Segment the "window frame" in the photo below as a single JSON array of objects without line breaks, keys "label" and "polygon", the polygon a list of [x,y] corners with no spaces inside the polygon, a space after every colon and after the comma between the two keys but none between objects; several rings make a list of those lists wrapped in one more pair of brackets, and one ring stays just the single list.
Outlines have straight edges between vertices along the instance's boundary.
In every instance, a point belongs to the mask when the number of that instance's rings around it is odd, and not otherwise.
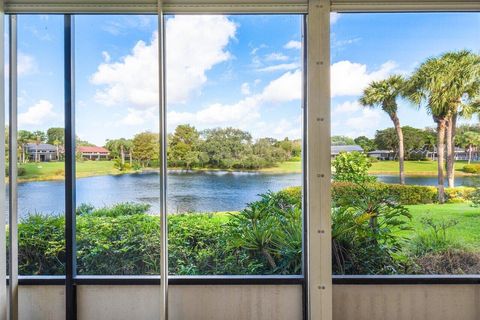
[{"label": "window frame", "polygon": [[[368,284],[480,284],[480,276],[335,276],[331,276],[330,251],[330,198],[326,196],[315,202],[312,191],[325,191],[329,196],[330,156],[330,83],[329,79],[330,65],[330,12],[360,12],[365,13],[388,12],[480,12],[480,2],[473,0],[448,1],[444,0],[426,1],[362,0],[303,0],[292,3],[286,0],[240,1],[231,0],[215,1],[196,0],[192,1],[180,0],[161,1],[149,0],[132,3],[128,0],[119,0],[106,4],[98,0],[79,0],[73,2],[22,0],[10,0],[0,4],[0,26],[2,33],[6,14],[42,13],[65,14],[66,20],[73,14],[96,13],[147,13],[156,14],[159,19],[159,29],[163,29],[163,16],[167,14],[248,13],[285,13],[304,14],[306,34],[304,45],[305,75],[304,160],[304,180],[304,271],[302,276],[216,276],[185,277],[169,276],[162,289],[164,308],[168,294],[166,283],[177,285],[242,284],[248,285],[269,284],[284,284],[303,285],[304,319],[331,319],[331,297],[332,283],[340,285]],[[113,284],[126,285],[147,284],[158,285],[161,277],[141,276],[75,276],[75,198],[74,158],[70,156],[69,165],[66,159],[66,196],[71,198],[67,205],[71,208],[66,222],[67,252],[67,263],[71,267],[65,276],[20,276],[17,282],[21,285],[66,285],[67,319],[75,319],[75,285]],[[72,68],[65,74],[65,111],[66,123],[74,124]],[[6,227],[4,223],[0,228],[0,280],[7,279],[5,272],[6,261],[5,242]],[[3,109],[0,113],[0,158],[5,156],[5,106],[2,98]],[[6,296],[6,281],[0,281],[0,319],[7,313]],[[5,164],[3,160],[0,164],[0,188],[5,189]],[[5,199],[3,191],[0,195],[0,218],[5,219]],[[5,69],[3,61],[4,41],[0,45],[0,73]],[[0,97],[5,97],[3,76],[0,80]],[[69,42],[65,44],[65,53],[72,49],[73,42],[71,37]],[[312,138],[315,132],[322,132],[318,144]],[[73,36],[73,25],[66,24],[66,32]],[[73,141],[69,150],[74,152],[74,134],[68,140]],[[66,127],[66,133],[73,134],[74,126]],[[166,270],[166,255],[164,255],[162,270]],[[15,299],[10,299],[10,308],[15,307]],[[320,236],[313,248],[308,245]],[[164,36],[159,42],[163,53]],[[166,308],[162,309],[162,317],[166,319]],[[13,285],[10,290],[16,294],[17,288]],[[159,80],[163,84],[163,68]],[[164,89],[161,85],[162,97],[164,99]],[[16,277],[14,273],[12,283],[16,283]],[[166,228],[161,236],[166,236]],[[319,303],[311,304],[312,299]],[[65,57],[66,68],[69,63]],[[13,241],[11,246],[19,245]],[[320,90],[308,90],[315,87]]]}]

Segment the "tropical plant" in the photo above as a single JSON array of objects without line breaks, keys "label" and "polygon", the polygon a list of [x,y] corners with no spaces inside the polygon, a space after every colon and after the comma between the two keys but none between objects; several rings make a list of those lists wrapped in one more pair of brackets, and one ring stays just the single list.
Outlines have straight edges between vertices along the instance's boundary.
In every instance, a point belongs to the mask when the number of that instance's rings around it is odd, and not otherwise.
[{"label": "tropical plant", "polygon": [[392,75],[385,79],[380,81],[373,81],[364,91],[362,97],[358,100],[363,106],[374,107],[380,107],[383,111],[387,113],[394,125],[398,139],[398,151],[399,167],[400,183],[405,184],[404,153],[404,147],[403,134],[398,115],[398,109],[397,100],[403,93],[405,83],[405,79],[399,75]]},{"label": "tropical plant", "polygon": [[466,131],[459,135],[458,136],[458,145],[465,147],[468,151],[468,164],[470,164],[471,163],[473,150],[480,145],[480,133],[472,131]]},{"label": "tropical plant", "polygon": [[464,50],[456,52],[448,52],[438,57],[430,58],[420,65],[411,77],[408,83],[407,95],[410,100],[419,106],[424,103],[428,111],[432,116],[437,126],[438,183],[440,203],[444,201],[444,173],[445,143],[447,148],[447,174],[449,186],[454,186],[454,144],[457,116],[468,116],[475,113],[479,104],[480,88],[480,55]]},{"label": "tropical plant", "polygon": [[358,152],[342,152],[336,156],[332,163],[334,170],[333,177],[335,181],[341,181],[357,183],[359,184],[369,182],[374,182],[376,178],[368,175],[368,171],[371,166],[371,162],[365,154]]}]

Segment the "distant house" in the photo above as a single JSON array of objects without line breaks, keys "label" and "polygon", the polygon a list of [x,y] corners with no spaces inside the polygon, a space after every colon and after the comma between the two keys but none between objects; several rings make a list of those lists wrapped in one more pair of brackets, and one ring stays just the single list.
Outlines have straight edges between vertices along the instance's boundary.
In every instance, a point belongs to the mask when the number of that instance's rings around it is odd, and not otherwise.
[{"label": "distant house", "polygon": [[27,143],[25,147],[25,151],[29,160],[40,162],[54,161],[58,160],[59,153],[56,146],[50,144],[46,144],[40,143],[41,144],[31,143]]},{"label": "distant house", "polygon": [[375,150],[367,153],[369,157],[378,159],[379,160],[394,160],[396,157],[396,155],[394,151],[390,150]]},{"label": "distant house", "polygon": [[102,147],[94,146],[78,146],[77,151],[82,158],[90,160],[103,160],[108,159],[110,154],[109,150],[106,149]]},{"label": "distant house", "polygon": [[338,154],[344,152],[344,153],[355,152],[362,152],[364,151],[363,148],[358,145],[335,145],[331,146],[331,158],[335,158]]}]

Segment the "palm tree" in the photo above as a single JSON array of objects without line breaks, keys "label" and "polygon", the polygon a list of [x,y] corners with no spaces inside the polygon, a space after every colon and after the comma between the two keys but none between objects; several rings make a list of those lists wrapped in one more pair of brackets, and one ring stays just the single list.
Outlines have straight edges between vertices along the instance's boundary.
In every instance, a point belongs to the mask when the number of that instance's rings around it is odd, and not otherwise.
[{"label": "palm tree", "polygon": [[442,83],[440,99],[444,103],[450,108],[450,115],[447,127],[447,177],[449,187],[454,187],[454,164],[455,158],[454,147],[454,143],[456,132],[457,117],[469,117],[477,111],[475,106],[480,98],[480,55],[471,52],[466,50],[455,52],[447,52],[438,58],[444,61],[445,69],[441,71]]},{"label": "palm tree", "polygon": [[372,82],[364,91],[362,96],[359,101],[363,106],[374,107],[379,107],[388,114],[394,125],[398,139],[399,171],[401,184],[405,184],[404,159],[404,147],[403,134],[398,115],[398,111],[397,98],[402,95],[405,84],[405,79],[399,75],[391,75],[387,79]]},{"label": "palm tree", "polygon": [[439,58],[429,58],[416,69],[407,83],[406,92],[407,99],[420,106],[424,103],[427,109],[437,126],[436,130],[437,134],[437,157],[438,179],[438,199],[440,203],[445,203],[444,178],[445,150],[445,134],[449,118],[451,114],[450,105],[444,101],[444,96],[441,94],[444,86],[444,77],[443,73],[448,67],[446,61]]},{"label": "palm tree", "polygon": [[472,159],[472,154],[474,147],[477,147],[480,143],[480,133],[472,131],[468,131],[458,136],[459,143],[458,144],[463,147],[465,147],[468,151],[468,164],[470,164]]}]

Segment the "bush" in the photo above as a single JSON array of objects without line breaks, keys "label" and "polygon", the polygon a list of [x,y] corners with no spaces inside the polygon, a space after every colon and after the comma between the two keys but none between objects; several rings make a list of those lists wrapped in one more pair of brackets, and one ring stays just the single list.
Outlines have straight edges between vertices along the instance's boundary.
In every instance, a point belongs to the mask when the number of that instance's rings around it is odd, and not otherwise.
[{"label": "bush", "polygon": [[415,256],[422,256],[428,253],[437,252],[443,252],[456,245],[448,238],[447,230],[458,224],[458,221],[450,219],[450,220],[435,221],[430,218],[423,218],[421,221],[424,228],[424,232],[418,233],[413,238],[410,243],[410,251]]},{"label": "bush", "polygon": [[368,171],[371,166],[371,163],[369,159],[365,154],[358,152],[352,152],[348,153],[342,152],[335,157],[332,164],[334,168],[334,172],[333,177],[335,181],[343,181],[357,183],[363,183],[372,182],[376,180],[376,178],[368,174]]},{"label": "bush", "polygon": [[472,206],[475,207],[479,207],[480,205],[480,188],[475,188],[473,192],[472,192],[470,196],[470,200],[472,201]]},{"label": "bush", "polygon": [[[408,205],[434,203],[437,199],[437,191],[436,187],[426,186],[406,185],[378,183],[369,183],[368,187],[385,193],[391,198],[403,205]],[[361,192],[362,186],[360,185],[348,182],[332,182],[332,198],[334,203],[341,205],[344,200],[348,201],[353,197],[362,196],[358,193]]]},{"label": "bush", "polygon": [[393,201],[387,192],[373,188],[369,185],[364,185],[355,190],[356,194],[349,199],[345,199],[332,210],[332,244],[333,270],[334,274],[396,274],[408,267],[405,263],[406,259],[398,259],[402,255],[401,248],[402,237],[395,234],[396,231],[408,229],[407,222],[411,217],[407,209]]},{"label": "bush", "polygon": [[468,173],[476,174],[480,173],[480,164],[466,164],[468,165],[464,165],[462,169],[463,172]]},{"label": "bush", "polygon": [[440,252],[426,254],[426,255],[418,257],[415,260],[417,267],[416,273],[421,274],[480,274],[480,254],[475,252],[471,252],[467,250],[455,249],[448,249],[448,250]]},{"label": "bush", "polygon": [[464,202],[470,200],[472,200],[472,198],[476,189],[472,187],[456,187],[452,188],[445,188],[445,192],[447,200],[450,203],[457,203]]},{"label": "bush", "polygon": [[[390,198],[403,205],[407,205],[428,204],[437,202],[437,189],[432,186],[406,185],[378,183],[369,183],[368,187],[376,190],[387,193]],[[363,188],[362,185],[349,182],[340,182],[334,181],[332,184],[332,200],[335,205],[341,206],[344,200],[349,201],[353,197],[357,197]],[[472,200],[473,202],[474,193],[476,189],[471,187],[457,187],[453,188],[445,188],[447,198],[450,203],[461,202]],[[297,203],[301,203],[302,190],[301,187],[290,187],[279,192],[292,197]],[[478,195],[480,205],[480,191]]]},{"label": "bush", "polygon": [[[19,177],[24,176],[27,172],[25,168],[20,166],[18,167],[17,168],[17,176]],[[5,176],[8,177],[9,175],[9,168],[7,165],[5,168]]]}]

